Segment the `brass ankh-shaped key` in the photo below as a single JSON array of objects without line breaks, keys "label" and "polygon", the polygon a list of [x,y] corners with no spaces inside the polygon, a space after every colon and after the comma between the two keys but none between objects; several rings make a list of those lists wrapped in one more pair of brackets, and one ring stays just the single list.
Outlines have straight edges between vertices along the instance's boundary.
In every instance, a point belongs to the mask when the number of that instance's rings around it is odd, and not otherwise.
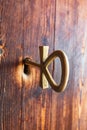
[{"label": "brass ankh-shaped key", "polygon": [[[24,61],[24,71],[26,70],[28,71],[27,67],[28,69],[29,67],[27,66],[31,65],[39,67],[41,70],[41,86],[44,90],[44,88],[48,88],[48,81],[53,90],[55,90],[57,92],[65,91],[63,90],[66,88],[69,76],[69,64],[68,59],[66,55],[63,51],[59,50],[54,51],[53,53],[48,56],[48,51],[49,47],[47,46],[41,46],[39,47],[40,51],[40,64],[36,63],[31,61],[30,58],[25,58]],[[58,57],[60,59],[62,72],[60,84],[58,85],[53,78],[48,69],[49,64],[56,58]],[[27,73],[26,71],[25,73]]]}]

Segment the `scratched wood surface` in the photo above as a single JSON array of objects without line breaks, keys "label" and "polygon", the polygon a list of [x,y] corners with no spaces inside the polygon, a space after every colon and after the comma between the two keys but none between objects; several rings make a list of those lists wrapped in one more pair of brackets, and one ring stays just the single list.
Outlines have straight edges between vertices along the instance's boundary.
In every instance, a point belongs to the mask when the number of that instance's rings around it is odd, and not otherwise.
[{"label": "scratched wood surface", "polygon": [[[0,47],[4,52],[0,58],[0,130],[87,130],[87,66],[87,6],[87,0],[0,0]],[[70,72],[69,81],[66,90],[62,93],[57,93],[50,88],[43,90],[40,87],[40,71],[36,68],[31,67],[31,74],[27,77],[23,72],[23,67],[22,62],[23,58],[28,56],[34,60],[34,61],[39,62],[39,45],[49,45],[49,54],[55,50],[59,49],[64,50],[68,57],[70,65]],[[49,69],[56,81],[60,78],[60,69],[59,64],[54,61],[50,66]]]}]

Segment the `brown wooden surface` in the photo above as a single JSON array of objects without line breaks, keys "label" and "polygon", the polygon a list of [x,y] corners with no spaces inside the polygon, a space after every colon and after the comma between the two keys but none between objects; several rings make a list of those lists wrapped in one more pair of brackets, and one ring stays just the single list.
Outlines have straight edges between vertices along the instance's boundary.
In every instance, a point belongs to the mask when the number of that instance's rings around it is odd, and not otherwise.
[{"label": "brown wooden surface", "polygon": [[[87,0],[0,0],[0,48],[4,48],[4,53],[0,60],[0,130],[87,130],[87,66],[87,6]],[[27,77],[23,73],[22,59],[28,56],[32,58],[34,61],[38,62],[40,61],[39,52],[39,45],[49,45],[50,48],[49,53],[53,52],[55,50],[59,49],[64,50],[67,55],[69,59],[70,67],[70,73],[68,85],[66,89],[63,93],[58,93],[54,92],[51,88],[44,90],[41,89],[39,84],[40,80],[40,71],[36,68],[31,68],[31,74]],[[49,68],[56,81],[57,81],[60,76],[60,72],[59,68],[55,62],[49,67]]]}]

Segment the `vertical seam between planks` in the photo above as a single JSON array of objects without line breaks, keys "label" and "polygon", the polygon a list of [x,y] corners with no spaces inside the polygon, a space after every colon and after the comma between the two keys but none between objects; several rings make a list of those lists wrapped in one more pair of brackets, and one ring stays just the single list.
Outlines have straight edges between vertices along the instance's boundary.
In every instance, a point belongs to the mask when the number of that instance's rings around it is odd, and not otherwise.
[{"label": "vertical seam between planks", "polygon": [[[20,126],[20,130],[24,129],[24,127],[22,127],[23,125],[24,120],[23,115],[23,99],[24,89],[23,85],[24,87],[23,80],[23,75],[21,78],[22,82],[21,95],[21,119]],[[24,57],[24,15],[25,5],[24,7],[25,0],[21,1],[23,2],[22,5],[23,3],[22,8],[22,30],[23,28],[22,33],[23,33],[22,36],[23,36],[22,39],[22,44],[23,54],[22,58],[25,58]],[[23,60],[24,59],[22,59],[22,60]]]},{"label": "vertical seam between planks", "polygon": [[[56,0],[55,0],[55,4],[54,13],[54,32],[53,45],[53,52],[55,49],[55,39],[56,27]],[[55,61],[53,61],[53,68],[52,75],[54,76],[55,65]]]},{"label": "vertical seam between planks", "polygon": [[[1,123],[1,129],[3,129],[4,130],[4,110],[3,109],[4,109],[4,103],[3,102],[4,101],[4,90],[2,89],[2,92],[1,92],[2,94],[1,94],[1,99],[3,99],[1,100],[1,120],[0,120],[0,123]],[[2,11],[3,11],[3,1],[0,2],[1,5],[1,9],[0,9],[0,41],[2,41],[2,25],[1,24],[2,24]],[[2,87],[2,75],[1,75],[1,87]],[[2,62],[0,61],[0,62]],[[1,60],[1,59],[0,59]]]}]

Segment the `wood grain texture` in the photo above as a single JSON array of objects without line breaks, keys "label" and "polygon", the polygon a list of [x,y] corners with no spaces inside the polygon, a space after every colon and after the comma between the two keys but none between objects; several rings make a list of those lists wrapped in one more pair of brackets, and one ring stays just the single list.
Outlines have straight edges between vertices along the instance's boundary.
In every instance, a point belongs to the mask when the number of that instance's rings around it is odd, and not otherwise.
[{"label": "wood grain texture", "polygon": [[[26,57],[27,55],[31,56],[34,61],[40,62],[39,50],[39,46],[42,45],[50,45],[50,50],[48,51],[52,52],[53,51],[54,35],[54,27],[55,19],[54,21],[55,13],[55,0],[52,0],[50,3],[50,0],[46,1],[47,0],[40,1],[42,0],[30,1],[26,0],[24,4],[24,44],[24,56]],[[39,85],[40,78],[38,74],[39,74],[39,70],[37,70],[34,68],[32,68],[32,72],[30,76],[29,77],[28,84],[26,84],[27,80],[25,83],[24,90],[24,103],[25,105],[23,106],[24,108],[23,114],[25,119],[24,120],[23,124],[23,128],[27,130],[29,129],[32,130],[36,129],[38,130],[42,130],[51,129],[51,124],[50,126],[51,120],[51,92],[52,94],[51,89],[42,90]],[[29,80],[31,80],[31,85],[29,85]],[[51,65],[51,73],[53,69]]]},{"label": "wood grain texture", "polygon": [[[87,61],[87,1],[85,0],[0,0],[0,48],[3,48],[4,52],[3,56],[0,57],[0,130],[83,130],[87,130],[87,84],[87,71],[86,67]],[[51,88],[44,90],[41,89],[39,84],[40,80],[40,72],[37,68],[31,67],[31,74],[27,77],[23,72],[23,66],[21,62],[23,58],[29,56],[33,60],[40,63],[39,50],[39,45],[49,45],[49,53],[55,50],[60,49],[64,51],[67,55],[69,59],[70,67],[70,73],[68,85],[66,89],[63,93],[58,93],[54,92]],[[49,66],[49,70],[57,82],[60,77],[61,70],[60,69],[59,63],[54,61],[52,65]]]},{"label": "wood grain texture", "polygon": [[0,3],[1,11],[0,15],[1,13],[0,19],[1,17],[1,37],[2,45],[5,44],[3,50],[4,48],[4,53],[2,57],[1,56],[0,69],[0,130],[20,130],[21,126],[21,122],[22,100],[21,90],[22,84],[21,72],[18,71],[21,69],[18,69],[20,60],[22,59],[23,55],[23,51],[22,47],[23,41],[23,13],[22,4],[23,4],[21,0],[19,1],[14,1],[8,0],[10,1],[1,0]]}]

